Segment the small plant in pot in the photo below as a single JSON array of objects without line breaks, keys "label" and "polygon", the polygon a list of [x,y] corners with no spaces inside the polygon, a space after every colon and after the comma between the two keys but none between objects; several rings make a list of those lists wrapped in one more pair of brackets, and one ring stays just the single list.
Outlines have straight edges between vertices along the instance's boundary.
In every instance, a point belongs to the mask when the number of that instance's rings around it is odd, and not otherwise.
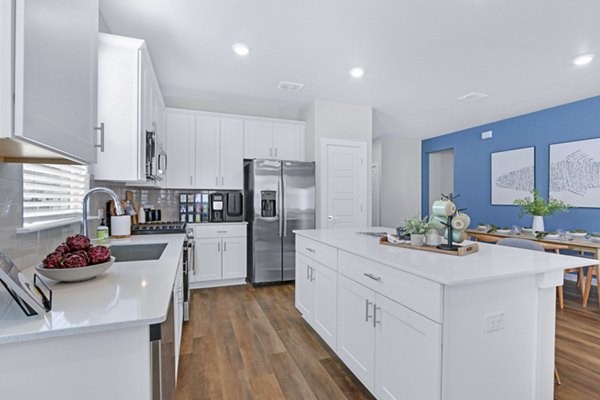
[{"label": "small plant in pot", "polygon": [[533,216],[533,224],[532,226],[534,233],[540,232],[544,232],[544,224],[543,217],[552,215],[559,212],[567,212],[572,206],[569,205],[559,200],[551,198],[546,202],[537,188],[532,191],[533,199],[529,197],[514,200],[513,204],[521,207],[521,211],[517,217],[521,218],[526,215],[530,215]]},{"label": "small plant in pot", "polygon": [[411,245],[416,246],[424,246],[424,241],[425,235],[431,228],[427,217],[423,218],[418,217],[414,217],[406,221],[405,228],[406,232],[410,234]]}]

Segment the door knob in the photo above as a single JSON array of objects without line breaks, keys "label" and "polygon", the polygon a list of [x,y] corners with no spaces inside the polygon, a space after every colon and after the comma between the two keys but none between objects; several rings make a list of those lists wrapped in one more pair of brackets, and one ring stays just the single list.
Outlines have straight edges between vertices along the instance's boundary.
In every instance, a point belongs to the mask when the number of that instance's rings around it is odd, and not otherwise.
[{"label": "door knob", "polygon": [[337,219],[339,218],[329,215],[328,218],[329,221],[332,221]]}]

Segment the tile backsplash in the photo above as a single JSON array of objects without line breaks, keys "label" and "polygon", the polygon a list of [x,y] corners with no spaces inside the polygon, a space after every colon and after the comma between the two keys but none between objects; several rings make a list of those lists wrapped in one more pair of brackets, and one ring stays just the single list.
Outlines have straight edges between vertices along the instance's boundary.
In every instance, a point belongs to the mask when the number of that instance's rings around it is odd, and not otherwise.
[{"label": "tile backsplash", "polygon": [[79,232],[81,224],[75,223],[55,228],[29,233],[17,233],[17,229],[22,227],[22,199],[23,195],[22,186],[22,164],[0,162],[0,250],[4,251],[21,269],[37,264],[51,251],[68,236]]}]

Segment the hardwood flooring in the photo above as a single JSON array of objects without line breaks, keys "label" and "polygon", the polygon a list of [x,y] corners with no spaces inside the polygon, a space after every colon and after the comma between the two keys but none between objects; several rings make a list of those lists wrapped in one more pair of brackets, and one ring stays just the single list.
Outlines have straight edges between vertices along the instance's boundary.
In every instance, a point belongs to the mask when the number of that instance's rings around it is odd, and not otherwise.
[{"label": "hardwood flooring", "polygon": [[[294,306],[294,285],[284,285],[254,288],[250,285],[198,290],[192,292],[190,321],[184,325],[176,400],[227,400],[258,399],[273,400],[282,399],[305,400],[309,399],[344,400],[374,399],[371,395],[306,324]],[[555,400],[583,400],[600,399],[600,311],[595,290],[587,308],[581,307],[581,298],[573,283],[567,282],[565,286],[565,309],[557,311],[556,363],[563,385],[555,385]]]},{"label": "hardwood flooring", "polygon": [[253,289],[250,285],[198,290],[193,291],[190,306],[190,321],[184,325],[176,400],[240,400],[244,399],[271,400],[283,399],[298,400],[350,400],[373,399],[367,390],[337,358],[303,320],[294,306],[294,285],[287,284]]}]

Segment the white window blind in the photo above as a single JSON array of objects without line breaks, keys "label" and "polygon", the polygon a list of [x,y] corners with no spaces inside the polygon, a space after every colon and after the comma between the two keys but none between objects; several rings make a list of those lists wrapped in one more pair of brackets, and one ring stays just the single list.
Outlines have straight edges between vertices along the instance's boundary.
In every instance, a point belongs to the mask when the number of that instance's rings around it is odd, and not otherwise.
[{"label": "white window blind", "polygon": [[23,227],[30,227],[42,224],[56,223],[65,220],[81,217],[83,196],[89,187],[88,167],[77,165],[43,164],[23,164]]}]

